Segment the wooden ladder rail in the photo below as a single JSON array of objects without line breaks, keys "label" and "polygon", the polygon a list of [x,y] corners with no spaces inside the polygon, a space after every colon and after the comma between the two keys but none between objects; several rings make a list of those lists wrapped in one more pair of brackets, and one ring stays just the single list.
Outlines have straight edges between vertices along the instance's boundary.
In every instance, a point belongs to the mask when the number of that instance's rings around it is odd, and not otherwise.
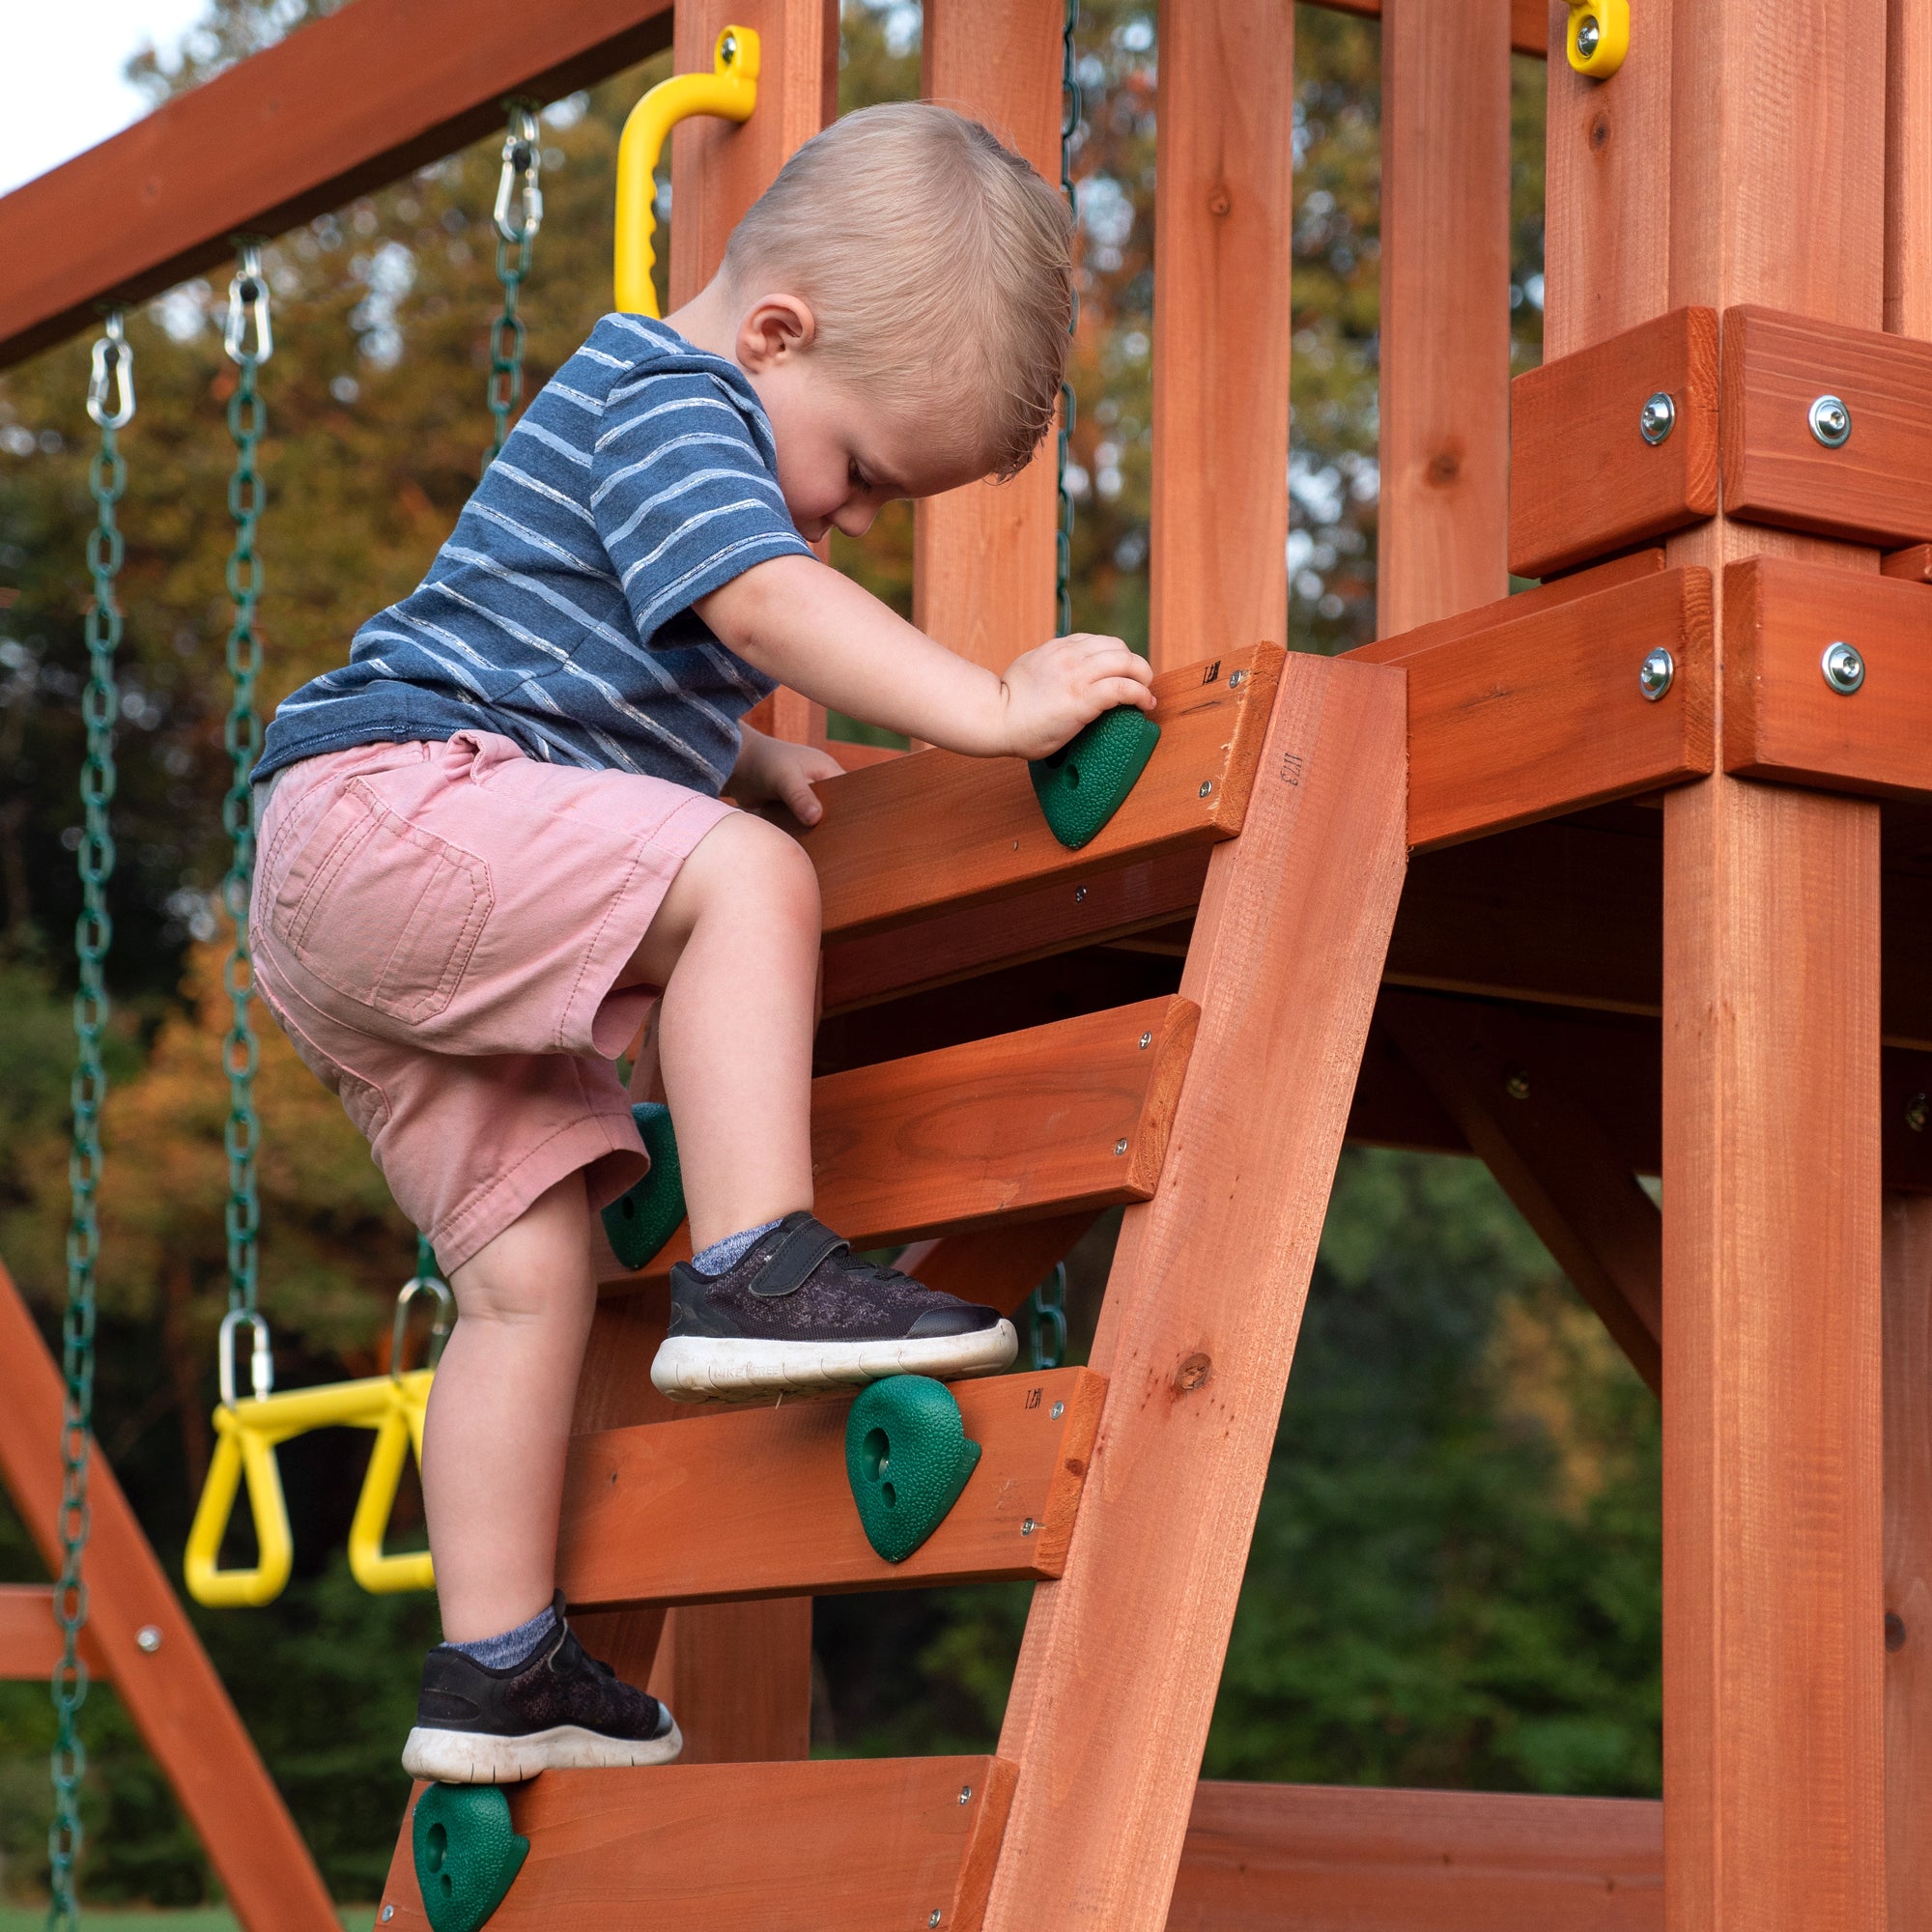
[{"label": "wooden ladder rail", "polygon": [[[336,1932],[339,1922],[311,1857],[98,1444],[93,1446],[89,1481],[91,1530],[83,1568],[91,1605],[82,1656],[113,1687],[167,1776],[246,1932]],[[60,1374],[10,1275],[0,1266],[0,1475],[45,1563],[56,1566],[63,1390]],[[0,1605],[0,1675],[43,1675],[53,1664],[50,1593],[43,1589],[6,1592]],[[37,1614],[47,1618],[38,1638],[33,1627]]]}]

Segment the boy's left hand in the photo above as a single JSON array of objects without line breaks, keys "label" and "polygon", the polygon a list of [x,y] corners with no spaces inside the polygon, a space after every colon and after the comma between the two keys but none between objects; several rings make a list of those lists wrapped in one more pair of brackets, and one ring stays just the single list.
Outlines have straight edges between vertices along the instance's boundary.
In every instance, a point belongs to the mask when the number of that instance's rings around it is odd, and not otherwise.
[{"label": "boy's left hand", "polygon": [[823,806],[810,788],[814,782],[841,775],[843,769],[833,755],[819,748],[775,739],[749,726],[741,726],[741,752],[726,790],[741,806],[752,807],[770,801],[783,805],[803,825],[815,825],[823,815]]}]

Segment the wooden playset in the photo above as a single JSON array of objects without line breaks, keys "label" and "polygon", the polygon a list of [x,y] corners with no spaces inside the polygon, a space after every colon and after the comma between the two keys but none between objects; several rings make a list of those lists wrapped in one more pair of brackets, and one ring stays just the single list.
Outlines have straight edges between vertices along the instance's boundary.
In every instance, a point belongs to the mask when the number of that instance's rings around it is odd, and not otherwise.
[{"label": "wooden playset", "polygon": [[[1106,1206],[1127,1210],[1090,1363],[958,1386],[977,1465],[930,1536],[896,1563],[869,1544],[847,1492],[846,1402],[674,1416],[647,1380],[680,1237],[638,1269],[611,1263],[580,1399],[560,1578],[591,1648],[671,1701],[690,1745],[670,1768],[547,1775],[510,1791],[500,1837],[471,1841],[437,1786],[404,1819],[378,1926],[469,1925],[450,1900],[494,1886],[492,1927],[1176,1932],[1280,1924],[1358,1932],[1538,1925],[1577,1932],[1926,1932],[1932,1915],[1932,0],[1336,0],[1383,18],[1379,640],[1338,660],[1285,652],[1293,9],[1286,0],[1168,0],[1160,15],[1151,641],[1162,736],[1139,782],[1091,843],[1061,844],[1017,766],[854,751],[806,842],[824,887],[826,1014],[813,1104],[821,1214],[863,1246],[912,1241],[923,1278],[1013,1309]],[[1336,1159],[1344,1138],[1479,1154],[1664,1404],[1664,1800],[1638,1802],[1198,1783],[1202,1750]],[[693,121],[674,141],[673,298],[702,284],[739,213],[833,109],[837,0],[356,0],[0,203],[0,360],[14,360],[134,301],[500,126],[506,99],[554,98],[673,44],[680,72],[723,74],[725,30],[756,36],[750,117]],[[998,1748],[974,1758],[808,1761],[810,1607],[814,1593],[1031,1578],[1033,1607]],[[88,1652],[123,1687],[255,1932],[327,1922],[313,1873],[98,1460]],[[916,615],[952,648],[994,666],[1054,628],[1054,470],[1042,460],[1009,488],[972,488],[918,506]],[[1062,0],[926,0],[923,89],[1005,129],[1049,174],[1061,158]],[[1549,59],[1545,366],[1508,377],[1510,48]],[[57,1379],[4,1297],[0,1456],[9,1487],[40,1526],[59,1494]],[[12,1674],[50,1664],[35,1594],[0,1599],[0,1658]],[[822,741],[823,714],[781,692],[771,726]]]}]

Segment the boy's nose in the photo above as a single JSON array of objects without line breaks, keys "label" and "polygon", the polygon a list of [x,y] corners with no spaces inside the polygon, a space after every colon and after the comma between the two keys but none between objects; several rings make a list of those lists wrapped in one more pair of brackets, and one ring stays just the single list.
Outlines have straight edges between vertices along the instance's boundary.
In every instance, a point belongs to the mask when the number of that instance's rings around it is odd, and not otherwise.
[{"label": "boy's nose", "polygon": [[854,538],[864,537],[876,520],[877,508],[867,501],[859,500],[844,504],[833,519],[835,526],[843,533]]}]

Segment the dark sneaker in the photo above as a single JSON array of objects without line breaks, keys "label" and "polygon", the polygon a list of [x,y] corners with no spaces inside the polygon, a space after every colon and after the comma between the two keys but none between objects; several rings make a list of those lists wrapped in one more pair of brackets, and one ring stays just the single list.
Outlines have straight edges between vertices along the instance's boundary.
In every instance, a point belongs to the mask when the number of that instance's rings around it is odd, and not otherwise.
[{"label": "dark sneaker", "polygon": [[721,1276],[703,1277],[687,1263],[672,1266],[669,1330],[652,1364],[651,1380],[664,1395],[681,1401],[748,1401],[858,1385],[901,1372],[949,1379],[998,1373],[1010,1366],[1017,1352],[1017,1331],[996,1309],[966,1303],[895,1270],[860,1262],[844,1240],[802,1209],[787,1216]]},{"label": "dark sneaker", "polygon": [[558,1625],[530,1658],[508,1669],[493,1669],[443,1644],[428,1652],[423,1668],[417,1720],[406,1743],[402,1764],[412,1777],[455,1785],[520,1782],[547,1769],[629,1767],[666,1763],[679,1756],[683,1740],[668,1708],[618,1678],[610,1666],[588,1656],[564,1621],[561,1592],[554,1605]]}]

